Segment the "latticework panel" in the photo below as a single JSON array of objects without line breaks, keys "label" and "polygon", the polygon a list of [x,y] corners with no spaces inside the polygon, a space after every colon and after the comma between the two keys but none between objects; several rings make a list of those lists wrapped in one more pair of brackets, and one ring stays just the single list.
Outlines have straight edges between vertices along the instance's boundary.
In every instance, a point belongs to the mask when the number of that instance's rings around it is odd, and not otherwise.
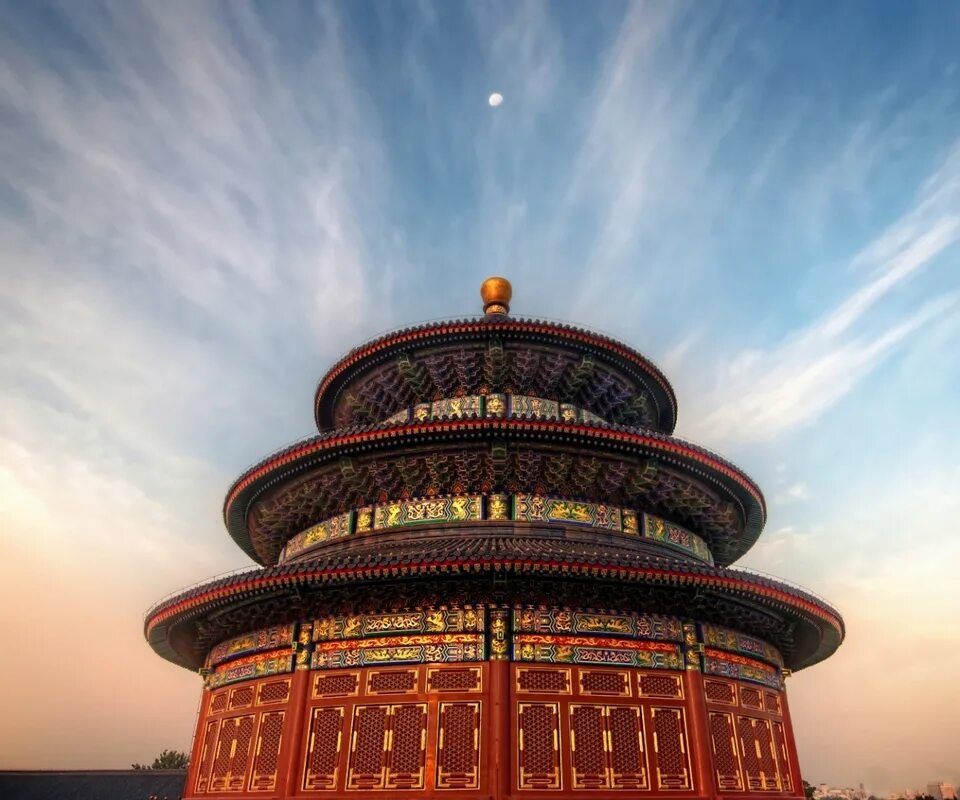
[{"label": "latticework panel", "polygon": [[227,709],[228,697],[228,693],[224,691],[213,696],[210,703],[210,713],[221,713]]},{"label": "latticework panel", "polygon": [[689,759],[687,749],[684,713],[682,709],[670,707],[653,707],[651,711],[654,750],[656,759],[657,788],[664,789],[685,790],[691,788],[691,781]]},{"label": "latticework panel", "polygon": [[787,741],[783,724],[775,720],[772,724],[778,764],[778,770],[781,782],[781,786],[784,791],[792,791],[793,783],[791,772]]},{"label": "latticework panel", "polygon": [[339,770],[340,754],[343,734],[344,712],[343,707],[325,707],[313,709],[310,723],[303,788],[307,790],[336,790]]},{"label": "latticework panel", "polygon": [[741,761],[747,784],[747,789],[753,791],[763,791],[764,785],[759,746],[757,742],[752,718],[741,716],[737,716],[737,726],[740,749]]},{"label": "latticework panel", "polygon": [[428,692],[473,692],[480,691],[482,687],[482,670],[478,667],[468,667],[464,668],[428,668],[426,681]]},{"label": "latticework panel", "polygon": [[386,787],[390,789],[423,789],[424,783],[427,725],[426,704],[406,704],[390,707],[389,742]]},{"label": "latticework panel", "polygon": [[215,745],[220,722],[215,720],[207,722],[204,733],[203,743],[201,748],[200,761],[197,775],[196,786],[196,793],[202,793],[207,792],[211,768],[215,753]]},{"label": "latticework panel", "polygon": [[524,693],[551,694],[569,694],[571,690],[571,674],[569,669],[554,669],[518,668],[516,672],[517,690]]},{"label": "latticework panel", "polygon": [[254,688],[251,686],[244,687],[235,689],[231,692],[229,706],[231,710],[248,707],[253,704],[254,694]]},{"label": "latticework panel", "polygon": [[770,721],[765,719],[754,719],[754,726],[756,742],[760,755],[760,761],[763,786],[764,790],[776,791],[780,790],[780,785]]},{"label": "latticework panel", "polygon": [[209,791],[235,792],[243,789],[252,741],[255,718],[253,714],[225,719],[221,724],[216,753],[209,785]]},{"label": "latticework panel", "polygon": [[647,774],[642,716],[640,707],[628,706],[608,706],[606,713],[608,734],[610,787],[616,789],[649,789]]},{"label": "latticework panel", "polygon": [[452,702],[439,704],[436,785],[437,789],[479,789],[481,719],[481,707],[479,702]]},{"label": "latticework panel", "polygon": [[618,670],[593,670],[579,669],[580,693],[588,695],[601,695],[627,697],[631,695],[630,673]]},{"label": "latticework panel", "polygon": [[609,787],[606,760],[606,736],[604,715],[605,707],[598,705],[583,705],[577,704],[569,707],[572,778],[573,787],[579,789],[596,789]]},{"label": "latticework panel", "polygon": [[764,707],[767,712],[777,715],[782,714],[780,698],[777,694],[770,692],[764,692]]},{"label": "latticework panel", "polygon": [[756,710],[762,710],[761,696],[761,692],[757,689],[750,687],[740,686],[740,702],[743,707]]},{"label": "latticework panel", "polygon": [[736,705],[736,688],[732,682],[708,678],[704,678],[703,682],[705,695],[708,702],[717,703],[727,705]]},{"label": "latticework panel", "polygon": [[518,788],[523,789],[561,789],[559,706],[553,703],[518,703],[517,710],[518,751]]},{"label": "latticework panel", "polygon": [[681,677],[674,675],[639,674],[638,678],[639,684],[639,694],[643,697],[648,697],[670,699],[681,699],[683,695]]},{"label": "latticework panel", "polygon": [[721,791],[730,792],[743,790],[743,782],[736,745],[736,737],[732,714],[719,712],[709,712],[709,723],[712,749],[718,787]]},{"label": "latticework panel", "polygon": [[378,789],[385,788],[388,723],[389,706],[355,706],[350,754],[350,761],[347,776],[347,789]]},{"label": "latticework panel", "polygon": [[367,694],[402,694],[416,691],[418,672],[415,668],[405,670],[373,671],[368,674]]},{"label": "latticework panel", "polygon": [[257,702],[259,705],[284,703],[288,699],[290,691],[290,680],[283,680],[279,681],[272,681],[260,684],[257,693]]},{"label": "latticework panel", "polygon": [[328,675],[321,674],[314,677],[313,694],[314,699],[353,696],[358,694],[360,683],[360,675],[356,672]]},{"label": "latticework panel", "polygon": [[249,785],[250,791],[270,791],[274,789],[277,783],[278,771],[278,762],[283,730],[284,712],[280,711],[262,712],[254,753],[254,760]]}]

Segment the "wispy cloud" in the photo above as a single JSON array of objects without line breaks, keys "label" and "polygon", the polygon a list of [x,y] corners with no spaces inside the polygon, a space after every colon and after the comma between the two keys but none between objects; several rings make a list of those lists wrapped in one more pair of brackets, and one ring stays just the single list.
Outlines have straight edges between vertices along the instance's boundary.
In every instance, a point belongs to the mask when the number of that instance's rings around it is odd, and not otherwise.
[{"label": "wispy cloud", "polygon": [[770,350],[744,350],[716,371],[714,387],[697,401],[693,419],[685,422],[684,432],[711,442],[730,438],[768,440],[813,420],[847,394],[911,334],[956,307],[960,293],[952,292],[927,300],[911,311],[900,305],[892,312],[870,319],[870,311],[922,269],[956,245],[960,235],[960,146],[956,147],[922,187],[913,206],[850,260],[851,269],[867,278],[832,309]]}]

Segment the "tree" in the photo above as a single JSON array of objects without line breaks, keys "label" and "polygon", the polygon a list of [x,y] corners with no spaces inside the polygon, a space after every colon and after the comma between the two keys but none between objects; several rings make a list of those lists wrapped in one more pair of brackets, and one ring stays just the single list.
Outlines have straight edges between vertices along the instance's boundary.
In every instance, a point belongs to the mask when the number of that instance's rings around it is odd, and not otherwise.
[{"label": "tree", "polygon": [[806,800],[812,800],[813,797],[816,790],[816,787],[811,784],[807,781],[803,779],[803,787],[804,793]]},{"label": "tree", "polygon": [[152,766],[148,766],[137,763],[132,764],[131,768],[135,770],[146,770],[150,769],[159,770],[175,770],[186,769],[189,764],[189,755],[185,752],[166,749],[158,756],[154,760]]}]

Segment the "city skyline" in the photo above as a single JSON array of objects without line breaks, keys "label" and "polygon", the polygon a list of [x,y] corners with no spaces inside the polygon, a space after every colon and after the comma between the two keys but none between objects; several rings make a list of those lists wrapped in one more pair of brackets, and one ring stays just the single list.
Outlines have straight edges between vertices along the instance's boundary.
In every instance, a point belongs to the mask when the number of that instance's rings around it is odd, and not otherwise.
[{"label": "city skyline", "polygon": [[960,697],[958,493],[960,362],[960,90],[954,42],[960,9],[920,4],[779,5],[602,3],[588,10],[574,3],[465,6],[349,4],[294,8],[251,4],[55,5],[0,2],[0,109],[5,117],[0,174],[0,498],[6,536],[0,537],[1,636],[11,654],[0,674],[19,689],[8,708],[0,768],[122,767],[189,744],[199,680],[158,660],[141,639],[142,614],[166,591],[248,563],[225,538],[216,510],[235,475],[269,449],[310,432],[313,383],[346,349],[388,328],[478,312],[477,287],[486,275],[504,274],[514,282],[513,314],[563,319],[607,331],[667,369],[681,399],[677,434],[728,455],[764,487],[771,512],[762,541],[740,563],[817,589],[844,613],[848,638],[834,657],[787,680],[803,776],[813,784],[868,785],[884,796],[898,787],[960,780],[960,754],[951,738]]}]

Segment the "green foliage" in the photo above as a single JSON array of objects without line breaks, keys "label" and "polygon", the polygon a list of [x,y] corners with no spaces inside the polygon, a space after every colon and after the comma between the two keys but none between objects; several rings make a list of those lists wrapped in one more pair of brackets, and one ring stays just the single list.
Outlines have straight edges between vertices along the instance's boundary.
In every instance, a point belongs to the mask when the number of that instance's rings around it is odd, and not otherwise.
[{"label": "green foliage", "polygon": [[159,770],[175,770],[186,769],[189,764],[189,755],[181,751],[175,751],[167,749],[154,759],[152,766],[147,766],[143,764],[135,763],[130,766],[134,770],[146,770],[150,769]]},{"label": "green foliage", "polygon": [[815,786],[811,784],[807,781],[803,779],[803,787],[804,793],[806,800],[812,800],[814,794],[816,790]]}]

